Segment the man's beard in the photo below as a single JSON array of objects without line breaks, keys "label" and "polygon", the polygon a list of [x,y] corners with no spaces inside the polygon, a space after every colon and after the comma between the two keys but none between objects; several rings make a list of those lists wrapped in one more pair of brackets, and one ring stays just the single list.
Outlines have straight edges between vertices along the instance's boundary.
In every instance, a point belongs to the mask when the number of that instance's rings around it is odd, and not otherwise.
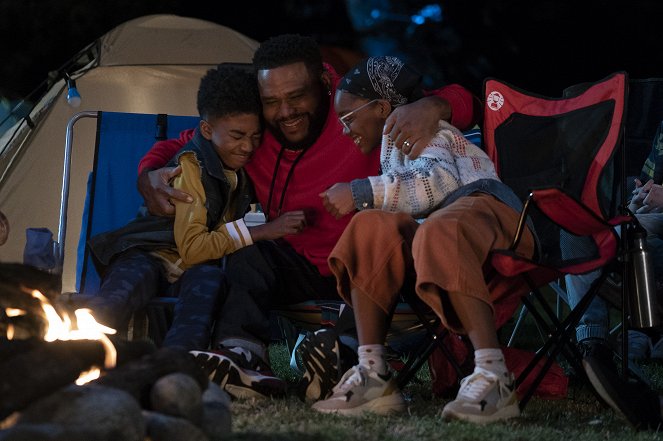
[{"label": "man's beard", "polygon": [[[315,113],[304,114],[308,117],[309,121],[308,134],[301,140],[296,142],[292,142],[288,140],[278,126],[278,121],[276,127],[275,127],[268,123],[268,128],[275,138],[281,145],[283,147],[289,150],[305,150],[315,143],[321,134],[328,115],[329,107],[329,102],[326,94],[321,100],[318,108]],[[297,118],[299,115],[295,115]]]}]

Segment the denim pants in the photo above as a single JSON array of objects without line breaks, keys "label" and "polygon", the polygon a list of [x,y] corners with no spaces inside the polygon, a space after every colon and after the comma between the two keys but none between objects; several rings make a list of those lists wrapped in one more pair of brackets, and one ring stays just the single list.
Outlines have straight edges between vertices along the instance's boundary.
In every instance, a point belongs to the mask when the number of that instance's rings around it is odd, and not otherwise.
[{"label": "denim pants", "polygon": [[268,360],[266,349],[271,337],[269,314],[270,310],[281,305],[288,305],[306,301],[327,299],[340,300],[336,290],[336,279],[332,276],[323,276],[304,256],[297,254],[286,242],[262,241],[239,250],[228,256],[226,269],[227,297],[217,317],[213,339],[213,348],[220,344],[226,346],[239,346],[249,350],[264,360]]},{"label": "denim pants", "polygon": [[[577,341],[592,337],[607,339],[609,334],[609,313],[607,303],[597,295],[590,304],[585,313],[581,318],[576,329]],[[659,306],[659,311],[663,312],[663,240],[660,235],[650,233],[647,237],[647,248],[652,259]],[[565,279],[569,304],[571,308],[575,307],[589,289],[594,280],[598,279],[601,269],[582,275],[567,275]],[[569,237],[562,233],[561,238],[562,246]],[[617,228],[618,234],[621,229]],[[572,256],[563,256],[567,258]]]},{"label": "denim pants", "polygon": [[219,264],[202,264],[189,268],[174,284],[167,283],[160,260],[146,252],[130,251],[120,255],[113,261],[104,275],[99,292],[87,304],[99,322],[114,328],[125,328],[135,312],[147,306],[150,300],[157,296],[177,297],[173,322],[162,345],[190,350],[195,349],[207,349],[210,341],[213,317],[222,299],[223,270]]}]

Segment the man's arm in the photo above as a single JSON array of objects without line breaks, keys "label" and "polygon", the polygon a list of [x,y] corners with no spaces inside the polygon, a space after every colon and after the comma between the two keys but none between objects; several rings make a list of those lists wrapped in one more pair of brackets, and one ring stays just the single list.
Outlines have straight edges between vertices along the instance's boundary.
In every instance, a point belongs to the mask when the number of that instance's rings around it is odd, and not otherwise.
[{"label": "man's arm", "polygon": [[188,203],[192,202],[191,196],[186,193],[174,188],[170,184],[170,180],[181,173],[181,167],[164,167],[168,162],[193,136],[194,128],[181,132],[179,139],[171,139],[155,143],[148,153],[141,159],[138,169],[137,187],[145,202],[146,207],[151,214],[160,215],[172,215],[176,212],[170,200],[173,199]]},{"label": "man's arm", "polygon": [[186,143],[192,139],[195,129],[188,129],[181,132],[179,138],[174,138],[156,142],[144,156],[140,161],[138,167],[138,175],[142,174],[146,169],[155,170],[164,167]]},{"label": "man's arm", "polygon": [[453,84],[433,91],[430,95],[412,103],[396,108],[388,118],[385,125],[384,134],[389,134],[399,148],[413,160],[417,157],[438,131],[438,120],[446,120],[461,130],[465,130],[480,122],[481,108],[480,100],[460,85]]}]

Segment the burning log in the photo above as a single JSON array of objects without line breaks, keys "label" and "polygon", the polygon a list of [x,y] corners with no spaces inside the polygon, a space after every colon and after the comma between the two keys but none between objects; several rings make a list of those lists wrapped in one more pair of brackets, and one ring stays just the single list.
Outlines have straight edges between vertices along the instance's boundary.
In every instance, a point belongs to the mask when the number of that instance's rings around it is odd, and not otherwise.
[{"label": "burning log", "polygon": [[[19,289],[23,291],[36,289],[41,292],[52,302],[60,295],[61,289],[61,281],[59,277],[47,272],[28,265],[16,263],[4,263],[0,262],[0,283],[4,286],[6,290],[13,289],[16,293]],[[3,291],[3,298],[5,293]]]},{"label": "burning log", "polygon": [[47,273],[26,265],[0,263],[0,334],[16,338],[43,337],[48,324],[41,301],[29,294],[35,289],[45,293],[46,297],[53,297],[55,292],[59,287],[59,281],[53,276]]},{"label": "burning log", "polygon": [[38,439],[47,441],[108,440],[143,440],[146,434],[155,441],[168,440],[187,432],[190,439],[221,440],[230,430],[230,402],[228,396],[217,386],[209,388],[207,376],[189,352],[170,349],[157,350],[151,342],[140,341],[131,342],[108,336],[116,331],[96,322],[89,310],[77,309],[73,320],[63,304],[54,301],[59,286],[49,274],[23,265],[0,264],[0,398],[0,441]]},{"label": "burning log", "polygon": [[[19,340],[0,339],[0,396],[3,397],[0,404],[0,420],[13,412],[24,408],[31,402],[77,380],[81,373],[89,370],[94,366],[103,366],[105,355],[103,345],[98,340],[80,340],[45,342],[37,339]],[[118,364],[128,363],[156,350],[153,344],[146,342],[137,342],[115,341],[115,345],[118,351]]]},{"label": "burning log", "polygon": [[[21,410],[14,424],[5,431],[0,431],[0,441],[41,439],[47,441],[72,441],[88,439],[103,440],[143,440],[146,433],[154,440],[181,439],[220,440],[225,438],[230,431],[230,399],[216,384],[209,384],[206,375],[196,364],[193,356],[186,352],[167,349],[161,349],[140,359],[129,361],[105,372],[101,377],[82,386],[69,385],[32,402]],[[97,343],[84,341],[43,343],[46,347],[67,343]],[[97,361],[103,358],[103,350],[99,347],[91,351],[97,353]],[[18,380],[17,390],[25,386],[27,380]],[[171,438],[188,431],[187,438]],[[48,368],[58,369],[55,365]],[[23,351],[27,354],[35,351]]]},{"label": "burning log", "polygon": [[[103,365],[104,355],[104,349],[99,341],[84,340],[47,342],[32,340],[24,341],[16,340],[0,340],[0,354],[5,354],[0,357],[0,395],[2,399],[0,403],[0,419],[5,418],[13,412],[22,409],[35,400],[51,393],[62,387],[72,383],[80,376],[81,372],[89,370],[92,365]],[[7,356],[14,348],[18,350],[12,357]]]}]

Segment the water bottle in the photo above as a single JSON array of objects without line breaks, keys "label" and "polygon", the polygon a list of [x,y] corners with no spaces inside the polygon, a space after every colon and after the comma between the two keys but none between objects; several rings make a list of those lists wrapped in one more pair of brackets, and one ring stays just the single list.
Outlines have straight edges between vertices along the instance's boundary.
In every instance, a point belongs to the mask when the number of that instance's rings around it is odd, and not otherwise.
[{"label": "water bottle", "polygon": [[647,247],[647,231],[639,225],[632,225],[627,228],[628,259],[627,274],[628,286],[627,284],[630,310],[631,326],[635,328],[647,328],[658,326],[660,322],[660,318],[658,314],[658,301],[651,257]]}]

